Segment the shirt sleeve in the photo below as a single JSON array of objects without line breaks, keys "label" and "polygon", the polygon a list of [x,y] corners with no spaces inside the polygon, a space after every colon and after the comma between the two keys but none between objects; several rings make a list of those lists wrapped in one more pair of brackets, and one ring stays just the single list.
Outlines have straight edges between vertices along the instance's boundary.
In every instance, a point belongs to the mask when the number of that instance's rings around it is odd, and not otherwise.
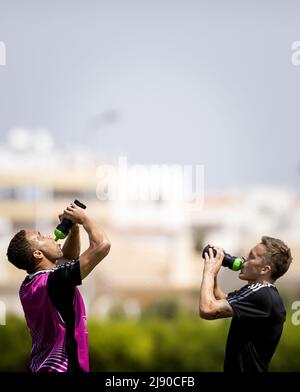
[{"label": "shirt sleeve", "polygon": [[241,320],[245,319],[266,318],[271,316],[272,310],[272,303],[268,287],[262,287],[257,290],[250,289],[241,292],[237,291],[228,294],[227,299],[228,302],[232,308],[235,316]]},{"label": "shirt sleeve", "polygon": [[82,284],[80,269],[80,263],[79,258],[75,259],[75,260],[61,264],[55,268],[53,272],[49,274],[48,281],[48,285],[52,288],[58,288],[56,289],[67,287],[74,287]]}]

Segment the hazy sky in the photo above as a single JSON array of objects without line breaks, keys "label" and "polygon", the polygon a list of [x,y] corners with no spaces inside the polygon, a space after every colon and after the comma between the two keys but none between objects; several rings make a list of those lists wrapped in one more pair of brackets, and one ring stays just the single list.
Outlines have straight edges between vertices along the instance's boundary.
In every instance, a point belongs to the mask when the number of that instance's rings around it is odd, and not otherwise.
[{"label": "hazy sky", "polygon": [[14,126],[45,127],[55,134],[57,144],[90,143],[101,158],[125,153],[131,163],[164,163],[205,164],[206,187],[215,188],[253,184],[285,184],[299,189],[300,135],[300,67],[291,64],[291,43],[300,40],[300,1],[252,1],[126,0],[55,0],[0,0],[0,40],[6,44],[8,65],[0,67],[0,141],[4,141],[8,130]]}]

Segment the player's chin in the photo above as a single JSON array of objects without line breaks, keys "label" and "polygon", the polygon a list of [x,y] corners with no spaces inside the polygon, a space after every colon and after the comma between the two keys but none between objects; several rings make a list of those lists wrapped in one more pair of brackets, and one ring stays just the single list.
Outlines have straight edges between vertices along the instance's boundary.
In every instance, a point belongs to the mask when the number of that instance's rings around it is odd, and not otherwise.
[{"label": "player's chin", "polygon": [[244,273],[241,271],[239,274],[239,278],[242,280],[247,280],[247,279]]}]

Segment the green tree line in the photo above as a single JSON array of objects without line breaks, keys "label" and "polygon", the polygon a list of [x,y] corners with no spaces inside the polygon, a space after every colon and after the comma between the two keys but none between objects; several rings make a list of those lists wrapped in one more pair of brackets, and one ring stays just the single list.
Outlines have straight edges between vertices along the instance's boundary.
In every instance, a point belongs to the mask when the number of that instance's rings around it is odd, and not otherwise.
[{"label": "green tree line", "polygon": [[[115,318],[102,321],[94,319],[89,322],[89,339],[90,361],[92,371],[208,371],[222,371],[226,339],[230,320],[205,321],[189,315],[178,315],[173,318],[161,318],[154,316],[135,319]],[[0,326],[0,345],[1,349],[0,364],[0,371],[26,371],[31,347],[31,339],[24,320],[13,316],[8,316],[6,326]],[[271,362],[270,371],[300,371],[300,326],[293,325],[291,321],[291,315],[288,315],[283,334],[276,352]]]}]

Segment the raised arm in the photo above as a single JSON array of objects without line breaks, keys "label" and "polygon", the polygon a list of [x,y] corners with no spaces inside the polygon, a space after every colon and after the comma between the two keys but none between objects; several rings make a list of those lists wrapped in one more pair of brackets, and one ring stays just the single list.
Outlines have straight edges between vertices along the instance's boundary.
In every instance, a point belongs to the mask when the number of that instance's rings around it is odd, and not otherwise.
[{"label": "raised arm", "polygon": [[[209,320],[213,320],[213,319],[229,317],[233,316],[233,311],[231,307],[225,298],[216,299],[215,291],[218,287],[215,287],[216,277],[218,273],[221,266],[224,255],[221,249],[217,249],[216,257],[214,257],[212,249],[209,249],[209,256],[205,253],[205,261],[204,265],[202,281],[200,290],[199,307],[199,313],[200,317]],[[222,293],[217,292],[218,296],[223,296],[219,293]]]},{"label": "raised arm", "polygon": [[89,248],[85,252],[81,254],[80,259],[80,266],[81,276],[83,280],[96,266],[109,252],[111,247],[111,244],[104,232],[100,229],[94,221],[87,216],[83,223],[84,228],[88,234],[90,243]]},{"label": "raised arm", "polygon": [[72,227],[68,236],[66,239],[62,248],[63,255],[64,259],[72,260],[78,257],[79,257],[80,253],[81,246],[80,241],[80,228],[79,224],[75,223]]},{"label": "raised arm", "polygon": [[87,233],[89,237],[89,246],[87,250],[83,252],[80,256],[80,268],[81,278],[84,279],[109,252],[111,246],[110,242],[105,234],[91,218],[86,214],[85,210],[78,207],[72,203],[64,212],[64,217],[71,219],[75,223],[81,224]]},{"label": "raised arm", "polygon": [[221,300],[219,299],[224,299],[226,298],[226,294],[222,292],[222,290],[218,287],[217,276],[215,276],[214,281],[214,295],[216,299]]}]

